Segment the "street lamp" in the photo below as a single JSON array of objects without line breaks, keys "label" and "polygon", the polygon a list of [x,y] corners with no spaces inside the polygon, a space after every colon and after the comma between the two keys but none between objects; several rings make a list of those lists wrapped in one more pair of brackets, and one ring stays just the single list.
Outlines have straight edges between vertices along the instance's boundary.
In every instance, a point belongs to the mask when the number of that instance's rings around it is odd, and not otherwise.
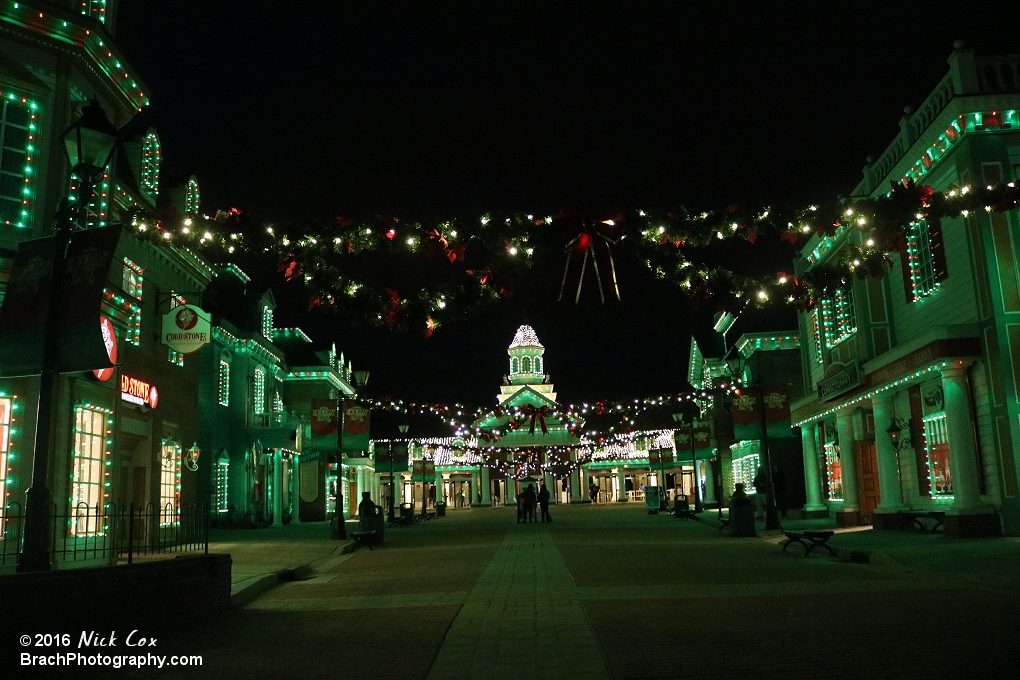
[{"label": "street lamp", "polygon": [[[343,468],[342,464],[343,454],[342,448],[344,423],[343,418],[344,395],[341,391],[337,398],[338,423],[337,434],[335,513],[337,527],[336,532],[336,538],[344,541],[347,537],[344,523],[346,518],[344,514],[343,503],[344,496],[343,491]],[[355,395],[366,385],[369,378],[369,371],[355,371],[353,374]]]},{"label": "street lamp", "polygon": [[[392,441],[389,445],[390,461],[390,493],[389,512],[388,519],[391,523],[395,522],[395,504],[397,489],[394,470],[394,451]],[[409,429],[409,424],[405,423],[398,424],[398,429],[401,435],[406,435]],[[404,465],[406,465],[406,455]]]},{"label": "street lamp", "polygon": [[84,205],[85,212],[95,184],[101,177],[112,156],[119,137],[118,131],[107,118],[96,98],[82,109],[81,116],[61,134],[67,153],[72,175],[79,179],[74,201],[58,212],[54,228],[51,283],[47,297],[35,442],[33,457],[31,486],[26,493],[24,538],[17,568],[19,572],[51,570],[49,547],[51,542],[50,523],[47,516],[52,496],[47,481],[49,464],[51,431],[55,420],[56,392],[59,375],[56,364],[60,321],[62,314],[60,291],[66,268],[65,256],[71,230],[84,227],[78,222]]},{"label": "street lamp", "polygon": [[[890,439],[894,451],[898,453],[912,445],[912,440],[910,436],[910,421],[907,419],[893,417],[891,423],[886,432]],[[905,429],[907,436],[901,437],[900,435]]]},{"label": "street lamp", "polygon": [[697,454],[697,449],[693,435],[694,423],[694,417],[691,418],[690,423],[684,422],[685,417],[685,413],[680,412],[672,414],[674,421],[676,421],[679,427],[687,430],[689,443],[691,448],[693,468],[693,489],[694,499],[693,510],[697,513],[704,510],[701,498],[700,489],[700,475],[698,467]]}]

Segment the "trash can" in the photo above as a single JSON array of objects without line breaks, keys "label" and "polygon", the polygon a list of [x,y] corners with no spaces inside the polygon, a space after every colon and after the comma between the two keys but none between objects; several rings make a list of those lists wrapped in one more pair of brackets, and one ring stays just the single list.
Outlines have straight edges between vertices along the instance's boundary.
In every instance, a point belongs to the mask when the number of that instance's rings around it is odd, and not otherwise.
[{"label": "trash can", "polygon": [[435,503],[435,508],[437,517],[445,517],[446,507],[446,502]]},{"label": "trash can", "polygon": [[728,503],[729,515],[729,522],[728,526],[732,535],[736,537],[752,537],[756,535],[752,499],[745,494],[743,482],[735,484],[735,490]]}]

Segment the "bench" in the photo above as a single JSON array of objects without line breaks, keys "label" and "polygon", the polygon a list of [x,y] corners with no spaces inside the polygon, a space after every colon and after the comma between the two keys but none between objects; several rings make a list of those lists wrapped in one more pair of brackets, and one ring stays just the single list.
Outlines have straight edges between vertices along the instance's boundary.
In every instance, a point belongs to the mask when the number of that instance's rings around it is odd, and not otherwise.
[{"label": "bench", "polygon": [[834,535],[835,531],[788,531],[784,530],[783,533],[788,539],[783,543],[783,551],[785,552],[790,544],[796,543],[804,546],[806,558],[814,548],[822,548],[827,549],[831,557],[836,555],[831,546],[827,545],[828,540]]},{"label": "bench", "polygon": [[946,512],[942,511],[901,511],[898,513],[904,520],[900,530],[906,530],[910,527],[919,531],[930,531],[922,520],[934,520],[934,523],[930,529],[931,533],[936,533],[943,524]]},{"label": "bench", "polygon": [[354,543],[354,547],[352,548],[352,552],[361,546],[367,546],[371,551],[374,543],[376,543],[376,530],[360,530],[355,532],[350,532],[349,537]]},{"label": "bench", "polygon": [[371,552],[373,545],[383,542],[383,531],[385,515],[381,506],[374,506],[371,514],[366,514],[360,517],[359,526],[358,530],[348,533],[349,537],[353,542],[352,552],[361,546],[367,546]]}]

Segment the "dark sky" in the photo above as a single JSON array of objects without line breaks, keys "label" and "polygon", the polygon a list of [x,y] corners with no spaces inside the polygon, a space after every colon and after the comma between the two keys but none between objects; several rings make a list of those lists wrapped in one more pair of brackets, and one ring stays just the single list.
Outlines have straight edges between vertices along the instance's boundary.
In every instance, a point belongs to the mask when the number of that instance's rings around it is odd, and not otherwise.
[{"label": "dark sky", "polygon": [[[149,88],[152,104],[141,116],[161,132],[165,177],[198,175],[205,212],[235,206],[261,219],[320,218],[371,211],[417,216],[515,208],[545,214],[559,209],[671,207],[710,209],[757,197],[775,204],[803,205],[848,194],[858,182],[866,156],[880,154],[895,136],[904,105],[918,106],[948,70],[946,60],[957,38],[984,52],[1017,51],[1015,25],[1001,18],[1003,3],[956,3],[951,10],[909,3],[619,2],[346,2],[238,3],[177,0],[121,3],[116,41]],[[579,307],[555,303],[563,255],[545,256],[508,303],[439,330],[433,338],[359,329],[341,320],[303,315],[300,295],[273,282],[282,322],[305,327],[320,344],[334,337],[360,367],[372,370],[369,393],[414,399],[492,403],[506,365],[506,348],[525,313],[547,348],[547,364],[563,401],[650,396],[679,390],[684,378],[689,334],[705,327],[666,286],[659,286],[634,262],[618,261],[623,304],[602,306],[586,296]]]}]

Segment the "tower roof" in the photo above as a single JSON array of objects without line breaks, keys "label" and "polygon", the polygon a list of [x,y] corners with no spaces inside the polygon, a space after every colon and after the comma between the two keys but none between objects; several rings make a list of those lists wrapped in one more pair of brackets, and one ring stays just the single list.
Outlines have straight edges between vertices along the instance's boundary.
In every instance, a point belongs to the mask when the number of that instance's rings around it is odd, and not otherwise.
[{"label": "tower roof", "polygon": [[528,325],[522,325],[517,330],[509,349],[513,349],[523,347],[527,347],[544,348],[539,341],[533,328]]}]

